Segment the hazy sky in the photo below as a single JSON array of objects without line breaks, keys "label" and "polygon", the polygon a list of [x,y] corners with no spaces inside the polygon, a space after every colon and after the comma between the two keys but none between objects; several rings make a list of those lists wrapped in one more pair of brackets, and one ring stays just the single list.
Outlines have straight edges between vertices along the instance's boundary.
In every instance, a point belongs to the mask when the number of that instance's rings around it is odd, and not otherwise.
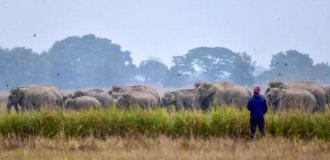
[{"label": "hazy sky", "polygon": [[[270,63],[271,55],[281,51],[293,49],[309,54],[317,62],[330,62],[330,0],[116,0],[0,0],[0,46],[4,48],[10,48],[18,46],[24,46],[39,52],[49,49],[54,42],[73,35],[82,35],[92,33],[99,37],[107,38],[122,46],[123,50],[131,50],[134,63],[138,64],[142,60],[151,57],[159,57],[166,63],[170,62],[172,56],[185,54],[190,49],[201,46],[215,47],[220,46],[228,48],[238,52],[246,52],[251,55],[258,65],[266,66]],[[35,32],[37,37],[33,38]]]}]

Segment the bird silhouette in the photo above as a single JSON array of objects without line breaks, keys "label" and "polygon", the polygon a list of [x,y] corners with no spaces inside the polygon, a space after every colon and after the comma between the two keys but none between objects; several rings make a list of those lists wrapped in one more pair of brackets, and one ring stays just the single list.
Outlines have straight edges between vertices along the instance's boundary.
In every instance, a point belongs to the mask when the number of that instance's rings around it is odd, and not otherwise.
[{"label": "bird silhouette", "polygon": [[34,36],[32,37],[36,37],[36,33],[32,35]]},{"label": "bird silhouette", "polygon": [[278,76],[281,76],[283,74],[279,73],[278,72]]},{"label": "bird silhouette", "polygon": [[179,73],[178,72],[177,76],[181,76],[183,74]]},{"label": "bird silhouette", "polygon": [[287,63],[284,64],[287,66]]},{"label": "bird silhouette", "polygon": [[279,62],[276,62],[276,64],[279,64]]},{"label": "bird silhouette", "polygon": [[60,75],[58,72],[56,75],[56,77],[57,79]]},{"label": "bird silhouette", "polygon": [[7,89],[9,86],[7,83],[6,85]]}]

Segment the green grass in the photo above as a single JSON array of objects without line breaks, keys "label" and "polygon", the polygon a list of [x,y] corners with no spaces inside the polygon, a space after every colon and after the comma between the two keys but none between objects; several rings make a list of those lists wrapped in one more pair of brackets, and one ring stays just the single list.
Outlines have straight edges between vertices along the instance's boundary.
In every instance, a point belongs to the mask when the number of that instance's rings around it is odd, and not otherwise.
[{"label": "green grass", "polygon": [[[249,112],[244,108],[242,112],[237,109],[229,107],[220,107],[207,113],[200,111],[193,112],[189,111],[172,112],[164,109],[146,110],[129,110],[129,111],[114,109],[100,110],[70,111],[43,110],[16,114],[18,113],[11,112],[10,114],[4,111],[0,112],[0,136],[6,137],[15,136],[21,137],[40,136],[50,138],[58,136],[62,136],[71,138],[92,136],[98,138],[105,138],[113,135],[128,136],[134,134],[140,134],[150,136],[167,135],[173,137],[199,137],[203,138],[214,137],[244,137],[248,135],[249,131]],[[291,111],[284,113],[267,113],[266,118],[266,130],[268,135],[276,137],[307,139],[311,139],[315,138],[319,139],[330,140],[330,111],[315,113],[308,113],[300,111]]]}]

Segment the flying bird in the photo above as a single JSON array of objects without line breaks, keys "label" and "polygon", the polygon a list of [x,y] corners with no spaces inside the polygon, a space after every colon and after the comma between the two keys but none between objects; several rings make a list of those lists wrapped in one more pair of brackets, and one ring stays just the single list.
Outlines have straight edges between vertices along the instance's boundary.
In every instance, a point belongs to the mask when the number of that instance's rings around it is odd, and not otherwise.
[{"label": "flying bird", "polygon": [[279,64],[279,62],[276,62],[276,64]]},{"label": "flying bird", "polygon": [[278,72],[278,76],[281,76],[283,74],[279,73]]},{"label": "flying bird", "polygon": [[56,77],[57,79],[60,75],[58,72],[56,75]]},{"label": "flying bird", "polygon": [[284,64],[287,66],[287,63]]},{"label": "flying bird", "polygon": [[32,37],[36,37],[36,33],[32,35],[34,36]]},{"label": "flying bird", "polygon": [[7,89],[9,86],[7,83],[6,85]]},{"label": "flying bird", "polygon": [[183,74],[179,73],[178,72],[177,76],[181,76]]}]

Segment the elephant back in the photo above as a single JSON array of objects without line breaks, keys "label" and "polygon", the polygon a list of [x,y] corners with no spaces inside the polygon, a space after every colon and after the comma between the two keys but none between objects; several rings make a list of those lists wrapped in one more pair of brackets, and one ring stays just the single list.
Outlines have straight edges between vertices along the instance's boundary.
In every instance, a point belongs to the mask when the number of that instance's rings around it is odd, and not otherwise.
[{"label": "elephant back", "polygon": [[289,88],[292,89],[304,90],[308,91],[315,96],[317,102],[318,108],[317,106],[317,110],[321,111],[325,109],[324,108],[326,104],[327,98],[327,94],[325,88],[320,85],[316,83],[307,81],[299,81],[295,82],[291,82],[285,85]]},{"label": "elephant back", "polygon": [[117,93],[132,92],[144,92],[152,94],[157,100],[158,98],[158,105],[160,102],[160,97],[157,91],[151,87],[143,85],[124,86],[120,86],[114,85],[113,87],[112,85],[112,90],[109,92],[113,93]]},{"label": "elephant back", "polygon": [[314,95],[308,91],[306,90],[292,89],[288,89],[290,90],[283,90],[284,94],[284,95],[281,99],[281,104],[282,104],[280,108],[285,110],[286,109],[298,109],[311,112],[316,110],[317,106],[317,101]]}]

